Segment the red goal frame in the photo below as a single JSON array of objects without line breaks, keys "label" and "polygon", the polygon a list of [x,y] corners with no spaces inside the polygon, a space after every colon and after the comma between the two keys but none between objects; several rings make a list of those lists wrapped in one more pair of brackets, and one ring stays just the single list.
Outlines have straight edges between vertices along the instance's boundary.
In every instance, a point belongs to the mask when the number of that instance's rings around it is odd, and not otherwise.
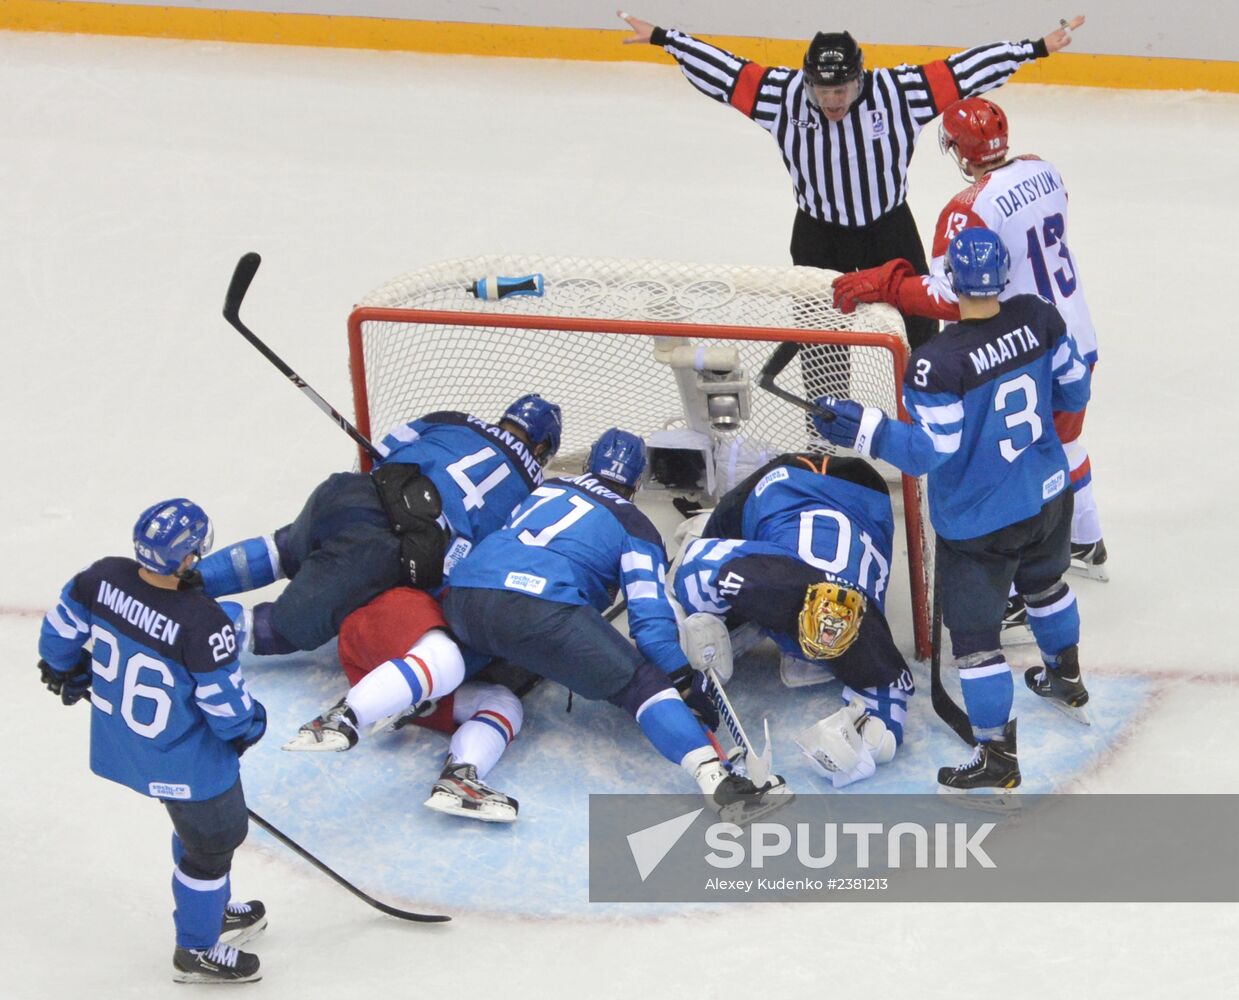
[{"label": "red goal frame", "polygon": [[[350,368],[357,428],[365,437],[372,438],[363,344],[364,323],[396,323],[409,326],[489,327],[535,334],[539,331],[559,331],[621,336],[628,335],[687,338],[783,342],[879,348],[890,353],[899,420],[909,421],[899,390],[903,382],[909,351],[907,344],[896,334],[876,332],[830,331],[784,328],[521,314],[359,306],[352,311],[348,320]],[[916,657],[927,660],[931,652],[931,599],[926,558],[926,527],[922,514],[920,483],[914,477],[902,475],[902,491]],[[369,456],[359,447],[361,469],[370,469]]]}]

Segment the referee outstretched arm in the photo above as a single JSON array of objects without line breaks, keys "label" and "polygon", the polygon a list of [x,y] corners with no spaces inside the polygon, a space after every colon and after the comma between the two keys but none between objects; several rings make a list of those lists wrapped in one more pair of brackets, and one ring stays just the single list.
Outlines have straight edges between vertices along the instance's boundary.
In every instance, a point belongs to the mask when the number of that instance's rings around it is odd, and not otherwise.
[{"label": "referee outstretched arm", "polygon": [[[1072,31],[1085,22],[1082,16],[1061,23],[1059,28],[1040,39],[982,45],[927,64],[865,70],[862,51],[849,33],[819,33],[809,45],[802,68],[765,67],[674,29],[665,29],[620,12],[634,32],[624,42],[660,45],[673,57],[690,83],[712,99],[735,107],[775,137],[790,177],[798,209],[791,244],[792,263],[844,271],[877,266],[897,257],[905,257],[923,274],[927,269],[923,246],[907,203],[907,171],[921,130],[955,100],[992,90],[1007,81],[1021,65],[1057,52],[1070,43]],[[914,346],[929,335],[935,324],[921,318],[909,318],[908,331]]]}]

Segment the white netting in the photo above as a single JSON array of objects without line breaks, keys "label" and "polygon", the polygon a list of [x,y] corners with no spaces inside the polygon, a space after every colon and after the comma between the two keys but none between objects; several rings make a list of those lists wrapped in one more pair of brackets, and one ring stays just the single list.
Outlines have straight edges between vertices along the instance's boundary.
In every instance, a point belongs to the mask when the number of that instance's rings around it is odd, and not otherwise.
[{"label": "white netting", "polygon": [[[358,307],[466,311],[478,314],[477,325],[467,327],[372,321],[360,323],[362,362],[371,432],[377,435],[410,417],[437,409],[458,409],[494,420],[515,397],[536,391],[564,407],[564,454],[578,454],[612,424],[644,435],[684,419],[673,372],[653,357],[652,338],[601,332],[506,329],[485,326],[487,314],[721,325],[818,331],[866,331],[904,335],[900,314],[886,306],[868,306],[846,316],[831,305],[831,272],[808,268],[727,267],[657,261],[528,257],[480,257],[446,262],[403,275],[365,297]],[[800,396],[843,395],[895,411],[898,397],[891,354],[879,348],[824,344],[803,350],[778,379],[781,385]],[[802,411],[757,389],[752,394],[752,417],[738,433],[782,451],[815,446]],[[467,290],[473,281],[488,276],[521,276],[534,273],[545,277],[545,294],[482,302]],[[752,381],[777,344],[758,340],[698,338],[697,343],[736,346],[743,370]]]},{"label": "white netting", "polygon": [[[537,392],[563,406],[565,432],[556,468],[577,470],[588,447],[607,427],[616,426],[645,435],[672,428],[708,434],[721,489],[728,485],[725,469],[740,475],[766,454],[822,448],[802,409],[756,387],[758,374],[782,339],[805,344],[778,378],[778,384],[799,397],[842,396],[897,412],[900,392],[895,358],[888,346],[858,345],[857,336],[890,333],[907,346],[900,314],[887,306],[864,306],[848,316],[832,307],[831,272],[808,268],[727,267],[647,260],[491,256],[449,261],[405,274],[363,298],[350,319],[350,357],[359,425],[375,436],[418,415],[441,409],[460,410],[496,421],[508,404],[525,393]],[[914,481],[904,479],[903,498],[918,654],[928,656],[928,565],[923,500]],[[705,408],[693,409],[711,378],[746,387],[751,410],[738,428],[720,431]],[[654,357],[659,344],[706,349],[735,348],[733,370],[726,376],[682,370]],[[476,280],[541,274],[545,293],[484,301],[468,291]],[[470,314],[463,323],[415,316],[412,310]],[[761,330],[789,330],[773,340],[760,340]],[[687,325],[733,328],[690,331],[692,339],[684,339]],[[655,324],[637,333],[623,323]]]}]

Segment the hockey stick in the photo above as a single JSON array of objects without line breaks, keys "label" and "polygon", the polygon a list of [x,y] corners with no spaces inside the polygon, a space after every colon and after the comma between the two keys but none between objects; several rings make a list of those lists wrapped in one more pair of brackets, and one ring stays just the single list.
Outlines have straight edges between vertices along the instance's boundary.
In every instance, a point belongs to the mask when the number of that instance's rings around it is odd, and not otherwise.
[{"label": "hockey stick", "polygon": [[250,252],[239,258],[227,291],[223,311],[223,317],[287,378],[353,439],[376,462],[381,462],[384,457],[370,441],[351,423],[310,386],[242,322],[239,315],[241,305],[261,262],[261,256],[255,252]]},{"label": "hockey stick", "polygon": [[707,666],[703,672],[707,679],[707,693],[718,709],[720,717],[736,744],[745,750],[745,766],[749,776],[756,785],[761,786],[772,775],[773,767],[768,722],[763,720],[765,735],[765,747],[762,753],[758,754],[754,745],[747,735],[714,669]]},{"label": "hockey stick", "polygon": [[933,607],[931,634],[931,702],[937,715],[969,746],[976,746],[976,741],[968,715],[954,701],[942,682],[941,675],[942,643],[942,630],[943,624],[941,575],[935,558],[934,586],[932,595]]},{"label": "hockey stick", "polygon": [[256,824],[291,850],[368,905],[386,914],[407,921],[437,923],[451,921],[450,916],[424,914],[403,910],[378,901],[353,885],[272,825],[252,809],[247,809],[249,816]]},{"label": "hockey stick", "polygon": [[811,414],[827,422],[833,421],[837,415],[834,411],[811,402],[785,390],[775,383],[776,376],[783,371],[792,358],[799,352],[801,345],[793,342],[784,342],[774,352],[763,367],[758,378],[759,387]]}]

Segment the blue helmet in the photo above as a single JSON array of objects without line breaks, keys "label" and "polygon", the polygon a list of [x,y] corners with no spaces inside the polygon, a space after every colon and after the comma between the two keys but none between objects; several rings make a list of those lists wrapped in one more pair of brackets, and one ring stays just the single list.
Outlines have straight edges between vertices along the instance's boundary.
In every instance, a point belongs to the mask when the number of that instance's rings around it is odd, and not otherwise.
[{"label": "blue helmet", "polygon": [[186,557],[192,554],[200,556],[210,551],[213,535],[210,520],[201,507],[186,498],[174,498],[154,504],[141,513],[134,526],[133,537],[136,559],[145,568],[157,574],[168,575],[175,574]]},{"label": "blue helmet", "polygon": [[529,438],[531,447],[536,451],[541,445],[548,445],[547,449],[541,457],[544,463],[556,454],[560,446],[562,427],[562,414],[561,407],[544,399],[539,394],[529,394],[519,398],[509,406],[502,416],[501,421],[510,421],[523,429]]},{"label": "blue helmet", "polygon": [[638,435],[611,427],[601,435],[592,446],[585,465],[585,471],[635,491],[640,485],[647,463],[645,442]]},{"label": "blue helmet", "polygon": [[971,227],[961,231],[948,245],[945,260],[945,267],[957,294],[978,297],[998,296],[1007,283],[1010,264],[1009,252],[997,233],[984,227]]}]

